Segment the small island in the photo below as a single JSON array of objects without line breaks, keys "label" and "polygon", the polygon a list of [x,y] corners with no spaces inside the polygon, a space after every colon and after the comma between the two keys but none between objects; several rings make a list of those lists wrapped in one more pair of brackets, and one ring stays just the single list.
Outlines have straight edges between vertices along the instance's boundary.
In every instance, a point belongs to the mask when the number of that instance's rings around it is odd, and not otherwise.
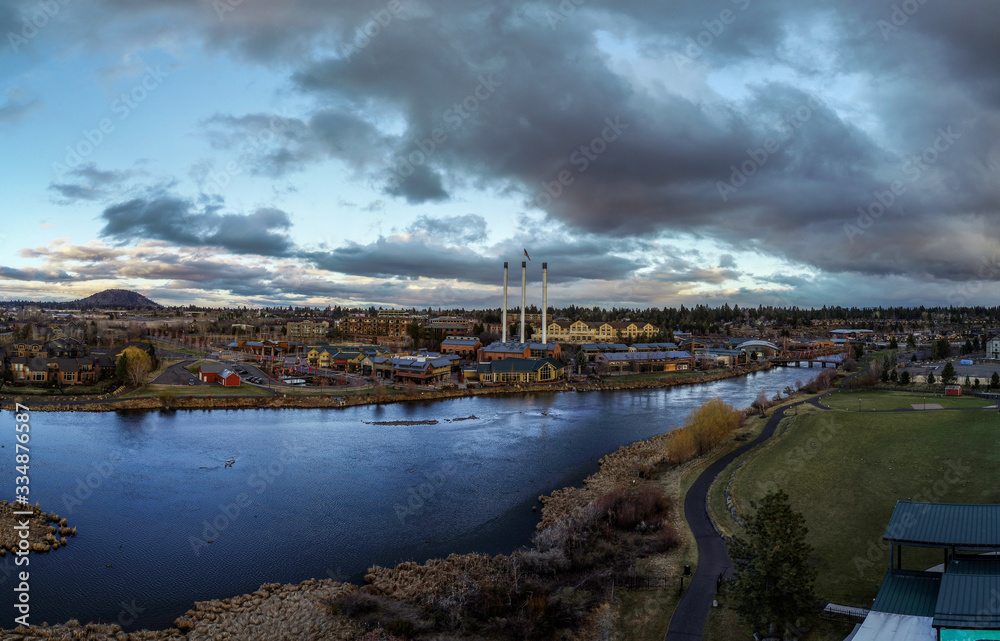
[{"label": "small island", "polygon": [[[0,501],[0,553],[0,557],[6,556],[7,552],[16,553],[19,549],[39,553],[57,549],[67,545],[67,536],[72,537],[76,535],[76,528],[68,526],[67,520],[54,513],[45,513],[37,504],[33,506]],[[20,534],[23,530],[17,527],[26,521],[28,526],[27,547],[20,545],[22,538]],[[31,516],[15,514],[15,512],[31,512]]]}]

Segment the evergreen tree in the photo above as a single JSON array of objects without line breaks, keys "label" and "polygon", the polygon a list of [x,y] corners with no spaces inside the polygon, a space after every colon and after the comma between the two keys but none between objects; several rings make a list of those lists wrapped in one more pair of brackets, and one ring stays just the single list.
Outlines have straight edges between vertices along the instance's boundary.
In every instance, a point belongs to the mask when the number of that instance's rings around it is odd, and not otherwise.
[{"label": "evergreen tree", "polygon": [[911,378],[909,371],[903,371],[900,376],[899,379],[900,384],[905,385],[909,385]]},{"label": "evergreen tree", "polygon": [[990,388],[995,389],[1000,388],[1000,374],[994,372],[991,377],[989,385]]},{"label": "evergreen tree", "polygon": [[803,516],[792,509],[784,491],[768,493],[756,508],[756,513],[748,518],[745,530],[746,536],[734,538],[730,544],[730,555],[734,563],[733,607],[743,622],[755,633],[761,636],[774,636],[772,629],[798,627],[815,608],[816,600],[813,589],[816,572],[808,562],[813,549],[805,540],[807,532]]},{"label": "evergreen tree", "polygon": [[933,372],[929,372],[926,380],[927,384],[931,385],[935,384],[936,380],[934,376]]},{"label": "evergreen tree", "polygon": [[952,383],[956,381],[956,376],[953,364],[949,362],[944,366],[941,377],[942,383],[947,385]]}]

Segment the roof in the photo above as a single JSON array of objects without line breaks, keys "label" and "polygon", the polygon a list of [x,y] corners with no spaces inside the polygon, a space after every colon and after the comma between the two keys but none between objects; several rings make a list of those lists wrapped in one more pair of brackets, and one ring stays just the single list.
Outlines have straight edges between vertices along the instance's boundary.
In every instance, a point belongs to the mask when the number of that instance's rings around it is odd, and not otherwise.
[{"label": "roof", "polygon": [[580,346],[580,349],[587,351],[588,350],[627,350],[628,346],[623,343],[596,343],[594,344],[584,344]]},{"label": "roof", "polygon": [[529,344],[512,342],[504,343],[497,341],[483,348],[484,352],[505,353],[522,353],[529,348]]},{"label": "roof", "polygon": [[930,617],[934,616],[942,575],[941,573],[909,573],[911,572],[887,571],[871,609],[875,611],[913,616]]},{"label": "roof", "polygon": [[458,345],[465,346],[474,345],[479,342],[479,337],[450,337],[441,341],[441,345]]},{"label": "roof", "polygon": [[718,348],[711,348],[704,350],[709,354],[723,356],[737,356],[743,353],[739,350],[728,349]]},{"label": "roof", "polygon": [[962,504],[898,501],[891,517],[883,538],[890,542],[933,547],[982,548],[1000,549],[1000,504]]},{"label": "roof", "polygon": [[902,615],[873,611],[868,614],[864,621],[855,632],[852,641],[937,641],[937,634],[931,625],[932,621],[931,617],[921,617]]},{"label": "roof", "polygon": [[533,359],[517,358],[510,358],[499,361],[486,362],[478,364],[477,370],[480,374],[485,373],[526,373],[540,370],[544,365],[549,364],[553,366],[557,371],[565,368],[564,364],[557,360],[550,358]]},{"label": "roof", "polygon": [[950,561],[946,570],[948,573],[963,574],[1000,575],[1000,559],[993,555],[979,556],[975,558],[964,557]]},{"label": "roof", "polygon": [[558,347],[558,343],[550,342],[551,343],[533,342],[529,342],[528,347],[532,350],[543,350],[550,351],[554,350]]},{"label": "roof", "polygon": [[636,343],[632,346],[637,350],[650,351],[657,350],[661,350],[665,351],[674,350],[679,346],[672,342],[664,342],[662,343]]},{"label": "roof", "polygon": [[765,347],[776,350],[780,351],[780,347],[775,344],[768,341],[760,340],[756,339],[752,339],[747,341],[741,342],[738,346],[740,350],[749,347]]},{"label": "roof", "polygon": [[1000,628],[1000,610],[996,608],[997,599],[996,595],[1000,594],[1000,576],[992,575],[952,574],[946,573],[942,576],[933,622],[934,626],[979,628],[992,629]]}]

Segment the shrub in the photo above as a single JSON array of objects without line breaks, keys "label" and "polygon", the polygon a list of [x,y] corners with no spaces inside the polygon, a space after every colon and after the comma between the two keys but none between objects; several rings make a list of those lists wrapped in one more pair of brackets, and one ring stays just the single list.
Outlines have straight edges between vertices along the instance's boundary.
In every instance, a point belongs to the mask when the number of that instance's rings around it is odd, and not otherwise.
[{"label": "shrub", "polygon": [[623,488],[617,488],[597,499],[595,503],[600,513],[607,515],[611,524],[620,529],[627,530],[633,530],[643,522],[652,525],[662,520],[673,506],[673,500],[657,485],[647,484],[640,487],[638,491],[633,492]]},{"label": "shrub", "polygon": [[699,455],[705,454],[713,449],[720,443],[727,439],[732,432],[740,426],[740,414],[729,404],[718,398],[714,398],[707,401],[689,415],[686,427],[692,434]]},{"label": "shrub", "polygon": [[339,612],[349,617],[356,618],[373,612],[378,609],[378,600],[374,597],[368,594],[359,592],[344,595],[336,599],[333,604],[338,608]]},{"label": "shrub", "polygon": [[675,430],[668,446],[668,458],[671,463],[675,465],[680,465],[692,459],[697,452],[697,446],[692,432],[686,428],[680,428]]},{"label": "shrub", "polygon": [[385,627],[386,632],[390,635],[410,639],[417,633],[417,628],[415,624],[408,619],[398,618],[389,622]]}]

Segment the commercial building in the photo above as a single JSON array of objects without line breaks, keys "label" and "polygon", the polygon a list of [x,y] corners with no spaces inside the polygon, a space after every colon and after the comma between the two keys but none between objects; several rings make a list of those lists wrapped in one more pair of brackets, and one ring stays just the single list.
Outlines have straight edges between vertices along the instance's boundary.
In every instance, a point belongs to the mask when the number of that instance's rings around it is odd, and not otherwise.
[{"label": "commercial building", "polygon": [[286,324],[286,335],[289,340],[293,341],[310,342],[320,339],[325,338],[330,326],[329,321],[300,320],[302,321],[291,321]]},{"label": "commercial building", "polygon": [[457,336],[448,338],[442,341],[440,347],[442,353],[457,355],[464,360],[473,360],[477,358],[478,350],[483,347],[481,341],[476,337]]},{"label": "commercial building", "polygon": [[504,343],[499,341],[478,349],[478,361],[483,362],[488,362],[513,358],[548,358],[559,359],[561,355],[561,348],[559,344],[554,342],[545,343],[537,342],[510,342]]},{"label": "commercial building", "polygon": [[[548,323],[547,335],[549,339],[564,343],[578,344],[593,343],[608,343],[651,339],[660,333],[658,327],[649,323],[616,321],[598,322],[555,320]],[[543,337],[541,332],[536,331],[532,336],[532,340],[539,340]]]},{"label": "commercial building", "polygon": [[490,362],[480,362],[477,367],[477,375],[480,383],[487,386],[513,384],[547,383],[557,381],[565,376],[565,367],[562,362],[551,358],[536,359],[518,358],[514,357]]},{"label": "commercial building", "polygon": [[398,314],[399,310],[381,310],[377,316],[352,316],[342,319],[340,325],[345,336],[348,340],[375,343],[402,339],[408,335],[410,325],[413,320],[409,314]]},{"label": "commercial building", "polygon": [[687,351],[671,351],[669,352],[644,352],[604,353],[598,354],[595,358],[595,364],[609,374],[684,371],[694,369],[695,357]]}]

